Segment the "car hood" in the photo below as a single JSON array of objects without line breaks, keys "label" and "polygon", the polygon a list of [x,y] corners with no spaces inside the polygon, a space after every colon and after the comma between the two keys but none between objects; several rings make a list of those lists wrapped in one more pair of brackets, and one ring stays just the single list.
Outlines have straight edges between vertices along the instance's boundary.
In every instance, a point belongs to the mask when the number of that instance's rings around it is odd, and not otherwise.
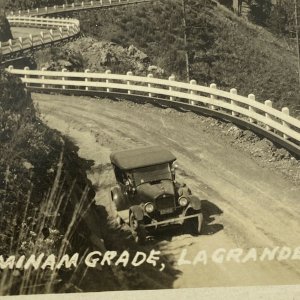
[{"label": "car hood", "polygon": [[165,194],[166,195],[175,195],[175,192],[173,182],[170,180],[163,180],[157,183],[145,183],[138,186],[136,190],[137,191],[136,196],[139,202],[146,202],[153,201],[157,198]]}]

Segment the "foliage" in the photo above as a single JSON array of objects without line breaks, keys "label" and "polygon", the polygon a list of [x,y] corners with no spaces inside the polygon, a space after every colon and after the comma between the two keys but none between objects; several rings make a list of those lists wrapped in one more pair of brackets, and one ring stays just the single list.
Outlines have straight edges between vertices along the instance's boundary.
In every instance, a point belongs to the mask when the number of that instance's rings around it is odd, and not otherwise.
[{"label": "foliage", "polygon": [[[267,28],[277,35],[291,37],[295,37],[296,28],[295,27],[295,2],[288,0],[279,0],[275,2],[268,0],[269,1],[259,0],[249,0],[248,3],[250,7],[250,12],[249,16],[252,21]],[[300,9],[300,2],[296,1],[298,12],[298,16]],[[298,18],[298,23],[300,20]]]},{"label": "foliage", "polygon": [[[87,230],[82,220],[82,216],[88,211],[94,197],[94,193],[89,182],[86,177],[86,172],[91,165],[77,156],[78,149],[67,138],[62,138],[60,134],[44,125],[38,117],[29,94],[24,91],[24,87],[20,80],[0,70],[0,190],[0,210],[1,218],[0,223],[1,233],[0,254],[6,257],[10,255],[28,255],[47,251],[61,257],[71,245],[77,250],[85,246],[87,242],[73,243],[75,230],[80,222],[81,233]],[[2,278],[0,285],[0,294],[23,293],[35,293],[53,290],[58,273],[47,270],[38,274],[33,275],[30,270],[13,273],[13,271],[0,271]]]},{"label": "foliage", "polygon": [[271,0],[253,0],[251,1],[250,2],[250,10],[249,14],[250,20],[251,20],[260,25],[266,25],[267,21],[270,17],[271,14],[272,4]]}]

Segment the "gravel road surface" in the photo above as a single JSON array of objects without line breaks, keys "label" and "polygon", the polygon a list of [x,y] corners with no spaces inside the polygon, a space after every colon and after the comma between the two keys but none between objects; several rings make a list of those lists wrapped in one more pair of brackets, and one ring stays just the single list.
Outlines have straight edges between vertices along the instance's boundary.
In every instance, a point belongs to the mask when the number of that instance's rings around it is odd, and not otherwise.
[{"label": "gravel road surface", "polygon": [[[262,164],[248,152],[232,145],[233,136],[226,134],[227,128],[211,126],[206,118],[190,113],[184,113],[169,109],[162,109],[149,104],[141,105],[123,101],[118,102],[105,99],[52,95],[33,94],[33,98],[40,110],[44,121],[50,126],[71,137],[80,148],[79,156],[96,161],[95,165],[89,176],[98,189],[96,201],[100,204],[105,205],[110,213],[114,213],[108,193],[115,180],[108,160],[111,151],[155,144],[167,147],[178,157],[178,181],[183,181],[192,189],[193,193],[202,199],[205,212],[205,235],[193,236],[176,232],[164,233],[152,242],[161,249],[162,253],[174,262],[179,274],[173,284],[173,288],[196,287],[285,284],[300,284],[300,251],[287,259],[268,261],[245,257],[249,250],[261,253],[264,248],[287,247],[294,249],[300,246],[300,184],[291,180],[272,168]],[[223,263],[218,263],[210,257],[217,250],[228,255]],[[203,260],[193,265],[193,260],[200,251]],[[179,257],[185,253],[185,264],[180,264]],[[237,248],[241,248],[235,252],[229,251]],[[237,262],[244,258],[246,262]]]}]

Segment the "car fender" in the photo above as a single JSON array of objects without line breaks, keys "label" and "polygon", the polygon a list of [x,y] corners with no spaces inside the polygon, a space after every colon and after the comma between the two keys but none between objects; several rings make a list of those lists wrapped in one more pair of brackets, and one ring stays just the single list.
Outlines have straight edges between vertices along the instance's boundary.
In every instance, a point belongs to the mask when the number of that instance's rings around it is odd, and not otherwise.
[{"label": "car fender", "polygon": [[129,206],[128,202],[126,198],[123,194],[120,187],[118,186],[116,186],[111,189],[111,198],[114,203],[115,203],[117,211],[119,211],[124,210],[129,208]]},{"label": "car fender", "polygon": [[135,206],[131,206],[130,209],[131,213],[133,213],[135,217],[138,221],[142,221],[144,217],[144,211],[142,207],[138,205],[133,205]]},{"label": "car fender", "polygon": [[192,209],[197,211],[201,210],[201,200],[195,196],[193,195],[192,194],[189,198],[189,208],[193,208]]}]

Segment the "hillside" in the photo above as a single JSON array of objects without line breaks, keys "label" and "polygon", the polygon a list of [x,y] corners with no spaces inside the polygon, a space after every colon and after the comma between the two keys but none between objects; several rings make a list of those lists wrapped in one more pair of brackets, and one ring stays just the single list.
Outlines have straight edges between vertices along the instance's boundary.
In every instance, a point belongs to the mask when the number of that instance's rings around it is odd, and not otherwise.
[{"label": "hillside", "polygon": [[[207,85],[213,82],[223,89],[237,88],[239,93],[245,95],[252,93],[256,95],[258,100],[273,100],[276,107],[289,106],[295,110],[300,103],[300,96],[297,71],[297,61],[296,54],[289,50],[286,44],[261,27],[255,26],[238,17],[225,7],[208,4],[212,2],[188,0],[187,5],[187,25],[188,45],[191,74],[191,78],[196,79],[199,84]],[[100,40],[109,40],[125,46],[134,45],[149,56],[151,63],[165,69],[167,74],[175,73],[179,79],[186,80],[185,65],[185,58],[183,38],[183,29],[181,25],[182,12],[181,1],[177,0],[158,0],[150,3],[116,9],[82,12],[77,15],[81,22],[81,27],[85,35],[90,35]]]},{"label": "hillside", "polygon": [[[80,231],[86,231],[83,212],[91,205],[95,193],[85,173],[91,165],[77,155],[78,149],[73,143],[56,131],[49,128],[42,123],[34,106],[30,94],[26,92],[20,80],[0,70],[0,183],[1,241],[0,250],[2,256],[14,255],[19,256],[42,252],[59,254],[71,249],[79,251],[88,241],[76,242],[77,236],[73,234],[67,234],[68,230],[74,230],[80,223]],[[57,275],[45,270],[36,279],[36,284],[30,288],[26,288],[26,281],[33,280],[30,272],[23,270],[20,274],[4,273],[0,286],[0,294],[22,293],[35,293],[54,288]],[[76,223],[73,219],[73,215],[77,216]],[[75,209],[80,203],[81,209]],[[41,289],[34,286],[41,286]]]}]

